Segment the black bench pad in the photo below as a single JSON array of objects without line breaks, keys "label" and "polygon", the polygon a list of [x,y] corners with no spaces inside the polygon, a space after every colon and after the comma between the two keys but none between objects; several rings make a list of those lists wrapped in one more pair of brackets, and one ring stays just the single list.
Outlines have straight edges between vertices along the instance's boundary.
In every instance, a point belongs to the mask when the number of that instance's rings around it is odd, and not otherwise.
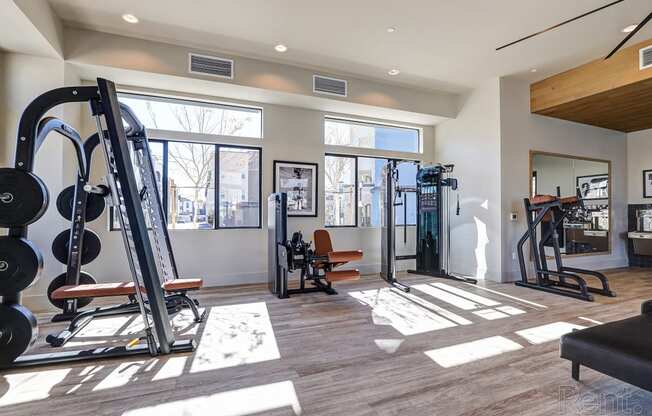
[{"label": "black bench pad", "polygon": [[652,313],[634,317],[589,328],[564,335],[561,339],[561,357],[583,365],[610,376],[652,392]]}]

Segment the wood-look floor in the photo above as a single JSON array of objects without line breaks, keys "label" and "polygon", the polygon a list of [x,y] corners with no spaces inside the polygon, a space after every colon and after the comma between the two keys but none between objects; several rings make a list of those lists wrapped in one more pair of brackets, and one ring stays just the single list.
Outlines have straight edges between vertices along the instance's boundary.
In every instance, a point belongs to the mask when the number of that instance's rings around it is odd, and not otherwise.
[{"label": "wood-look floor", "polygon": [[[616,298],[597,297],[596,302],[590,303],[506,284],[480,283],[492,292],[461,283],[414,276],[403,278],[408,285],[443,283],[525,312],[492,320],[476,314],[477,310],[413,289],[418,299],[407,299],[407,303],[418,304],[431,317],[434,309],[448,326],[419,333],[403,334],[412,330],[391,325],[385,310],[372,308],[349,293],[387,288],[383,282],[374,277],[337,285],[339,295],[307,294],[281,300],[270,295],[264,286],[246,286],[203,290],[197,297],[205,308],[265,302],[280,358],[193,372],[190,366],[182,366],[177,377],[160,379],[154,375],[170,358],[153,359],[146,357],[16,370],[4,373],[0,379],[0,415],[118,415],[127,414],[184,415],[188,414],[327,415],[437,415],[456,416],[487,415],[652,415],[652,394],[584,368],[580,384],[570,379],[570,363],[559,358],[557,339],[535,345],[516,332],[558,322],[584,326],[621,319],[638,314],[642,301],[652,298],[652,270],[630,269],[608,272]],[[447,368],[432,359],[424,352],[495,337],[520,348],[473,361],[474,353],[452,355],[461,362]],[[398,303],[390,307],[395,318],[409,320],[415,311],[412,306],[403,311],[403,297],[391,295]],[[198,327],[196,337],[206,352],[219,334],[207,334],[203,323]],[[42,316],[41,333],[45,334],[58,328]],[[28,401],[13,397],[17,383]],[[288,392],[296,396],[294,402],[283,401]],[[117,376],[119,380],[113,387],[106,379]]]}]

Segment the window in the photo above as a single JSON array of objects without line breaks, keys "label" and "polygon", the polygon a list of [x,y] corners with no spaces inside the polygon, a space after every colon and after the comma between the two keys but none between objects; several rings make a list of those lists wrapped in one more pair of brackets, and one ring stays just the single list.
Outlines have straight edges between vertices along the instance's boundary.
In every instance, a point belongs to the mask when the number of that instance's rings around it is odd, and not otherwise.
[{"label": "window", "polygon": [[326,211],[325,226],[356,226],[356,164],[357,159],[354,157],[347,157],[327,155],[325,158],[325,203]]},{"label": "window", "polygon": [[[261,148],[172,141],[151,140],[150,147],[163,204],[167,206],[166,215],[169,229],[260,228],[261,219]],[[119,225],[115,211],[110,224],[112,230],[118,229]],[[219,213],[215,210],[219,206]],[[216,220],[216,213],[220,216]]]},{"label": "window", "polygon": [[[345,226],[380,227],[384,194],[382,189],[383,175],[383,168],[389,160],[381,158],[334,155],[330,154],[325,157],[326,195],[326,212],[325,225],[329,227]],[[406,209],[398,205],[395,210],[395,225],[416,225],[417,208],[416,193],[411,192],[405,193]],[[399,167],[399,185],[404,187],[415,188],[418,165],[411,163],[401,163]],[[402,196],[396,203],[405,201]]]},{"label": "window", "polygon": [[330,118],[325,118],[325,144],[332,145],[365,148],[393,151],[419,153],[420,151],[420,130],[415,128],[400,127],[369,123]]},{"label": "window", "polygon": [[257,108],[175,99],[143,95],[121,93],[119,96],[120,102],[127,104],[135,113],[141,122],[149,129],[228,136],[262,138],[262,110]]},{"label": "window", "polygon": [[220,147],[218,164],[220,173],[219,186],[219,215],[220,227],[260,227],[260,173],[261,167],[260,150],[232,147]]}]

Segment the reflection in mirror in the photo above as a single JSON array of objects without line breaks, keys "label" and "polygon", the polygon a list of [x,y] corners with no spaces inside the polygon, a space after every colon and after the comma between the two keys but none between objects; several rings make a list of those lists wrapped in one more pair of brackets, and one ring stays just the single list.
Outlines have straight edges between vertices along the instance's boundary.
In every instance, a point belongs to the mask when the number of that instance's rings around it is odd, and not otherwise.
[{"label": "reflection in mirror", "polygon": [[[608,161],[539,152],[531,152],[530,158],[531,174],[530,179],[531,195],[550,195],[562,197],[566,197],[578,195],[581,199],[580,203],[571,208],[572,211],[559,226],[558,230],[561,253],[565,255],[608,252],[610,248],[609,239],[610,217],[610,162]],[[553,255],[552,247],[546,247],[546,255]]]}]

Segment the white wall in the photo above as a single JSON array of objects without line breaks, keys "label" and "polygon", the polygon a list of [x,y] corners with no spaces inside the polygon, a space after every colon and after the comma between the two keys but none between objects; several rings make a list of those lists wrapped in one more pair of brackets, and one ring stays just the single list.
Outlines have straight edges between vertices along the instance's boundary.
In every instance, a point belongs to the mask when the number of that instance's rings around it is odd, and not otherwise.
[{"label": "white wall", "polygon": [[643,198],[643,178],[642,171],[652,169],[652,129],[628,134],[627,139],[628,175],[628,204],[647,204],[652,203],[652,198]]},{"label": "white wall", "polygon": [[[518,263],[514,255],[516,243],[526,228],[522,199],[528,195],[529,185],[529,150],[536,150],[609,160],[612,162],[612,212],[611,253],[603,255],[583,256],[565,260],[566,264],[596,269],[614,268],[627,265],[625,241],[622,234],[626,231],[627,169],[627,143],[625,134],[618,132],[531,114],[529,110],[530,96],[528,83],[517,80],[504,78],[500,80],[501,152],[502,174],[501,178],[502,208],[501,218],[503,245],[502,261],[503,281],[510,281],[519,278]],[[509,218],[510,212],[518,212],[518,222],[511,222]]]},{"label": "white wall", "polygon": [[459,179],[459,188],[461,216],[451,215],[451,271],[496,281],[501,281],[501,270],[500,177],[500,101],[499,80],[496,78],[488,81],[460,101],[461,109],[456,119],[443,122],[436,126],[435,155],[438,162],[455,164],[454,176]]}]

